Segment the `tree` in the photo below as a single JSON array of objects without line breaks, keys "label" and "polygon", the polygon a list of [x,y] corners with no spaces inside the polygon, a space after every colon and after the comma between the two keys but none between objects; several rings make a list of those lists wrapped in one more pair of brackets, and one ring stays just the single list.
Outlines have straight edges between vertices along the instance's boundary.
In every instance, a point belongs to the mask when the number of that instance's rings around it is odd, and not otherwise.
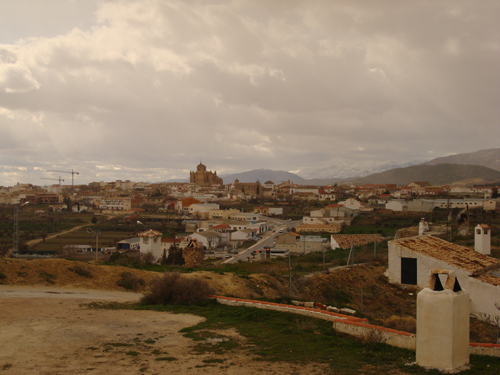
[{"label": "tree", "polygon": [[499,194],[498,196],[498,188],[493,188],[492,194],[492,198],[498,198]]},{"label": "tree", "polygon": [[[484,320],[488,322],[496,327],[496,343],[499,343],[500,323],[500,315],[492,315],[484,313],[478,313],[479,317]],[[495,301],[494,305],[496,309],[500,311],[500,303]]]},{"label": "tree", "polygon": [[163,265],[167,265],[168,263],[168,259],[166,251],[166,249],[164,249],[160,260],[160,264]]},{"label": "tree", "polygon": [[5,257],[7,254],[10,248],[10,245],[7,243],[2,243],[0,246],[0,255],[1,257]]}]

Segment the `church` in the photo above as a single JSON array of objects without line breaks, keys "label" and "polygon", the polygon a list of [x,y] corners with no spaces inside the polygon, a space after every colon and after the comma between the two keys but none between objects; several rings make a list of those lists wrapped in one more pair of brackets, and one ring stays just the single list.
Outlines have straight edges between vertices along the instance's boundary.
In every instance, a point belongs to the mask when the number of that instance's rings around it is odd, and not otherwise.
[{"label": "church", "polygon": [[199,186],[223,185],[223,180],[217,176],[217,172],[207,171],[205,166],[201,162],[197,167],[196,172],[190,171],[190,182]]}]

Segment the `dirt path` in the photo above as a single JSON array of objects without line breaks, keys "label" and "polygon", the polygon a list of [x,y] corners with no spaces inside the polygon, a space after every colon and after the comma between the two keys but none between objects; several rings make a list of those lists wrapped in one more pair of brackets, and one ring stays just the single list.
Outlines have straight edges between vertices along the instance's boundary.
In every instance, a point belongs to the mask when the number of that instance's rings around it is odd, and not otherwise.
[{"label": "dirt path", "polygon": [[[312,365],[304,366],[256,361],[243,349],[218,355],[193,351],[194,346],[198,343],[184,337],[178,330],[199,323],[204,319],[193,315],[147,311],[90,309],[87,304],[93,301],[108,301],[133,302],[138,300],[139,294],[123,292],[47,287],[25,287],[0,285],[0,373],[5,374],[39,374],[43,375],[84,374],[152,374],[171,373],[194,374],[254,374],[323,373],[323,366]],[[235,331],[224,333],[236,340],[246,340]]]},{"label": "dirt path", "polygon": [[[82,225],[74,227],[68,230],[56,233],[46,237],[46,240],[54,238],[60,235],[64,235],[64,234],[78,230],[81,228],[91,225],[89,224],[84,224],[86,225]],[[37,238],[29,241],[26,241],[26,244],[29,246],[35,245],[43,241],[43,239],[41,238]]]}]

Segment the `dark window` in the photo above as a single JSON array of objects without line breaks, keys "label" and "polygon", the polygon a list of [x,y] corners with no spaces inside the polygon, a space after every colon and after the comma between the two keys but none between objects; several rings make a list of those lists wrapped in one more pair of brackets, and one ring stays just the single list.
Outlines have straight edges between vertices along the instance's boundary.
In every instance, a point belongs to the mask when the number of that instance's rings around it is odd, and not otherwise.
[{"label": "dark window", "polygon": [[401,282],[402,284],[406,284],[417,285],[417,259],[413,258],[401,258]]}]

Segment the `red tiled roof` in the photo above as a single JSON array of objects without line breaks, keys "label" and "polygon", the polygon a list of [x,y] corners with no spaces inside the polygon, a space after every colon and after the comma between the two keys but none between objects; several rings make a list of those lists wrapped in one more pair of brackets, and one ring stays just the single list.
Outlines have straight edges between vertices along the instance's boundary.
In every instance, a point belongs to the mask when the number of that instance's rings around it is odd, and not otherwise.
[{"label": "red tiled roof", "polygon": [[210,228],[212,229],[227,229],[232,228],[227,224],[221,224],[219,225],[217,225]]},{"label": "red tiled roof", "polygon": [[342,249],[349,249],[354,243],[354,246],[358,246],[367,244],[373,242],[377,241],[377,243],[382,243],[382,237],[378,234],[355,234],[349,235],[346,234],[342,235],[331,235],[332,240],[336,241]]},{"label": "red tiled roof", "polygon": [[446,241],[432,236],[418,236],[391,241],[396,245],[404,248],[408,250],[420,253],[442,261],[454,266],[470,272],[474,272],[486,267],[491,266],[498,263],[498,259],[493,258],[475,251]]}]

